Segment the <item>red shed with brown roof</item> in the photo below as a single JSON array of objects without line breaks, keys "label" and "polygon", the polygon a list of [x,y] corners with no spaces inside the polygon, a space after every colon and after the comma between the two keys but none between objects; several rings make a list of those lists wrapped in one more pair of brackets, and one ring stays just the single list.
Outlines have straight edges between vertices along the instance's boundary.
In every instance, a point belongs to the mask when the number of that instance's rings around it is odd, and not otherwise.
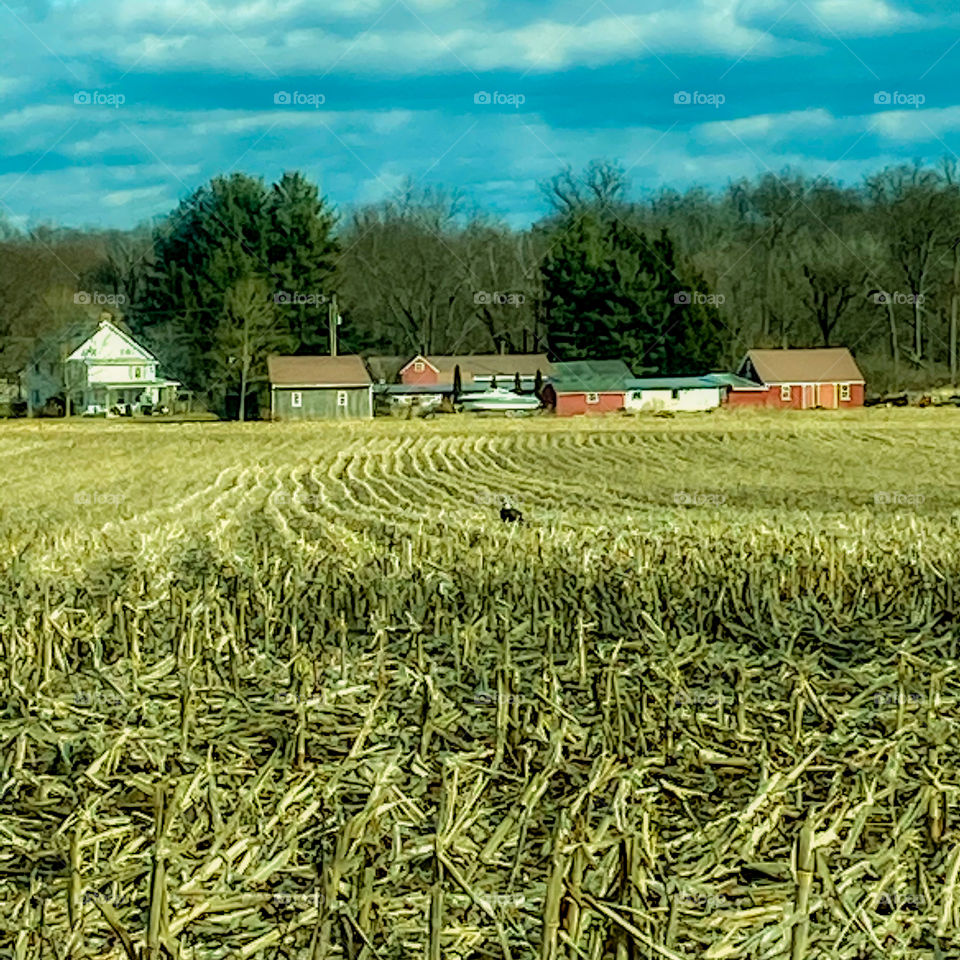
[{"label": "red shed with brown roof", "polygon": [[848,348],[838,347],[806,349],[755,349],[748,352],[738,371],[739,375],[757,384],[754,388],[734,387],[729,390],[726,403],[732,406],[756,406],[789,409],[826,408],[833,409],[863,406],[865,379]]}]

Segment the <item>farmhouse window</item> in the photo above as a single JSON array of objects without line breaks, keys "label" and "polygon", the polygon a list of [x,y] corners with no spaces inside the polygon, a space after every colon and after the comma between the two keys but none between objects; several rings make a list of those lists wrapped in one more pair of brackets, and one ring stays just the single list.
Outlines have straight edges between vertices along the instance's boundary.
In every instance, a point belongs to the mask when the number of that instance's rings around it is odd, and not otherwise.
[{"label": "farmhouse window", "polygon": [[418,373],[423,371],[425,367],[424,362],[420,361],[416,361],[414,364],[414,371]]},{"label": "farmhouse window", "polygon": [[133,378],[138,379],[142,378],[143,372],[142,366],[136,365],[131,367],[131,371]]},{"label": "farmhouse window", "polygon": [[591,404],[595,404],[599,402],[599,397],[598,393],[586,393],[586,403]]},{"label": "farmhouse window", "polygon": [[783,384],[780,388],[780,397],[781,401],[788,402],[791,400],[791,386],[788,384]]},{"label": "farmhouse window", "polygon": [[297,391],[291,392],[291,406],[295,408],[302,408],[302,393]]},{"label": "farmhouse window", "polygon": [[337,392],[337,407],[347,407],[347,392],[342,390]]},{"label": "farmhouse window", "polygon": [[851,397],[850,383],[845,383],[840,385],[840,401],[849,401]]}]

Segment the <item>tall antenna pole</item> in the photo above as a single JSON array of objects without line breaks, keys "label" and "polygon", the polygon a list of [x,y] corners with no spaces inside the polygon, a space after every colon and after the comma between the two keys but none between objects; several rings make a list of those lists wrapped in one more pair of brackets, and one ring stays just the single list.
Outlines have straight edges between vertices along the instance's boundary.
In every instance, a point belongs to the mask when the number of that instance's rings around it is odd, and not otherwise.
[{"label": "tall antenna pole", "polygon": [[328,309],[330,352],[331,357],[337,357],[337,327],[339,320],[339,316],[337,302],[337,295],[333,293]]}]

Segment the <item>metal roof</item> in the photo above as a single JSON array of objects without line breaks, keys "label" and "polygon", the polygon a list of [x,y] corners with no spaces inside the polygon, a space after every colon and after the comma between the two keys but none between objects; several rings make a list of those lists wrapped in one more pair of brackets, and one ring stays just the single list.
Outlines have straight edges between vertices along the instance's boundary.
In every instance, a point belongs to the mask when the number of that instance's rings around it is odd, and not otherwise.
[{"label": "metal roof", "polygon": [[366,387],[371,385],[372,381],[363,360],[359,355],[327,356],[280,356],[274,355],[267,358],[270,383],[274,387]]},{"label": "metal roof", "polygon": [[716,388],[721,385],[709,375],[695,377],[667,377],[633,378],[627,381],[626,385],[627,389],[640,391],[647,390],[682,389],[701,389]]},{"label": "metal roof", "polygon": [[440,383],[434,384],[392,384],[388,383],[382,384],[374,384],[374,391],[379,394],[400,395],[433,395],[453,392],[453,385]]},{"label": "metal roof", "polygon": [[576,360],[552,363],[553,371],[549,380],[557,393],[599,392],[620,392],[628,389],[627,383],[634,379],[630,370],[625,361],[621,360]]},{"label": "metal roof", "polygon": [[[453,386],[449,383],[421,384],[401,384],[374,384],[374,393],[399,396],[408,395],[426,395],[453,394]],[[489,384],[482,381],[465,384],[460,391],[460,397],[477,396],[490,392]]]},{"label": "metal roof", "polygon": [[736,389],[764,389],[763,385],[751,380],[736,374],[723,372],[724,373],[713,373],[705,375],[704,379],[711,380],[716,385],[730,387]]},{"label": "metal roof", "polygon": [[544,377],[548,376],[553,366],[545,354],[480,354],[476,355],[419,355],[413,358],[404,365],[404,370],[418,359],[425,361],[444,377],[448,376],[452,378],[455,367],[460,366],[462,378],[467,379],[468,373],[475,378],[498,376],[512,376],[518,373],[522,376],[533,377],[539,369]]}]

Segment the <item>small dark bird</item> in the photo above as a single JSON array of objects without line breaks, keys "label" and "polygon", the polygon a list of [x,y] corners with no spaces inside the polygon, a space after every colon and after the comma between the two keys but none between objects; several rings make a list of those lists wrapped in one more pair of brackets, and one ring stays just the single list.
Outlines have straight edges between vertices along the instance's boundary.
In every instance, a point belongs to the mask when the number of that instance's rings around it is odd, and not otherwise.
[{"label": "small dark bird", "polygon": [[500,511],[500,517],[503,522],[524,522],[522,513],[517,509],[510,505],[508,501],[504,498]]}]

